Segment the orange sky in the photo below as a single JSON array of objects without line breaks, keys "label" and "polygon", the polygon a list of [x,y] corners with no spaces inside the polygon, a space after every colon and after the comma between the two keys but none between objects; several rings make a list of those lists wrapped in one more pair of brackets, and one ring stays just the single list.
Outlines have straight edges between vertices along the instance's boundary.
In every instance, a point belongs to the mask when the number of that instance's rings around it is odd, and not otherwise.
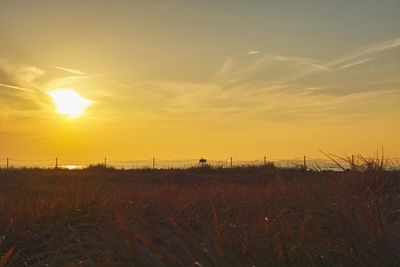
[{"label": "orange sky", "polygon": [[[399,1],[366,1],[361,4],[343,1],[332,3],[257,1],[118,1],[7,1],[0,2],[0,30],[2,34],[0,45],[0,158],[35,159],[57,157],[79,159],[111,157],[119,159],[176,158],[197,158],[202,156],[217,159],[232,157],[247,159],[264,157],[287,158],[302,156],[323,157],[318,150],[339,154],[372,154],[383,145],[388,156],[400,157],[400,41]],[[71,88],[92,103],[81,117],[71,119],[58,113],[48,93],[59,88]]]}]

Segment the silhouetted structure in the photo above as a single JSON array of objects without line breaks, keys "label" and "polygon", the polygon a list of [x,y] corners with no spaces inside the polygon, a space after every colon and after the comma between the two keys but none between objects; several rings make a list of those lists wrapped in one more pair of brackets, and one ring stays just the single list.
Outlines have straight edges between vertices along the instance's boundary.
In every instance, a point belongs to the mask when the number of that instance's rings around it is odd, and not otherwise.
[{"label": "silhouetted structure", "polygon": [[207,161],[206,159],[202,158],[200,160],[199,158],[199,163],[201,167],[204,167],[206,165]]}]

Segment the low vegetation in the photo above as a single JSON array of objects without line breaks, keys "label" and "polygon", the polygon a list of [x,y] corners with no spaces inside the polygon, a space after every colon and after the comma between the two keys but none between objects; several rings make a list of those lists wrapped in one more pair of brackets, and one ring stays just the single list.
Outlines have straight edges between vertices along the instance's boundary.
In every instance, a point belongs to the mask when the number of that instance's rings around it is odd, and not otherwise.
[{"label": "low vegetation", "polygon": [[328,171],[309,171],[298,169],[278,169],[271,166],[224,169],[198,168],[183,170],[118,170],[94,167],[83,170],[0,170],[0,266],[220,266],[400,266],[400,172],[369,168],[360,170],[338,172]]}]

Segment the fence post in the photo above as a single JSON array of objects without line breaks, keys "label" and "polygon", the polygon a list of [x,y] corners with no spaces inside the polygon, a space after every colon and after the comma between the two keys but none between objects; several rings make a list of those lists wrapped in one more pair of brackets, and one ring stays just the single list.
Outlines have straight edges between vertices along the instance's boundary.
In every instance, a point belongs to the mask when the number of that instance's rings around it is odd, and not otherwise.
[{"label": "fence post", "polygon": [[307,169],[306,160],[306,156],[304,156],[303,161],[303,166],[305,170]]},{"label": "fence post", "polygon": [[232,157],[230,157],[230,166],[232,169],[233,166]]},{"label": "fence post", "polygon": [[351,165],[350,169],[354,171],[355,170],[354,161],[354,155],[352,155],[351,158]]},{"label": "fence post", "polygon": [[265,155],[264,158],[264,165],[267,165],[267,159]]},{"label": "fence post", "polygon": [[105,156],[104,161],[104,166],[107,167],[107,158]]},{"label": "fence post", "polygon": [[155,157],[153,157],[153,170],[155,170]]},{"label": "fence post", "polygon": [[9,158],[7,156],[7,162],[6,166],[7,166],[6,168],[8,171],[9,167]]},{"label": "fence post", "polygon": [[55,169],[58,169],[58,157],[56,157],[55,162]]}]

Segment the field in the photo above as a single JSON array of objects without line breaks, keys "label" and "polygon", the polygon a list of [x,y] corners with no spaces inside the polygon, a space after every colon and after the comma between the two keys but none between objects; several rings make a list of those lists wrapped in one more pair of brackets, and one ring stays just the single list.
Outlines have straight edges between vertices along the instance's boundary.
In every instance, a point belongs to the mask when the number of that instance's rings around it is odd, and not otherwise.
[{"label": "field", "polygon": [[328,171],[315,172],[298,169],[277,169],[272,166],[224,169],[198,168],[183,170],[118,170],[96,167],[83,170],[0,170],[0,252],[2,256],[0,266],[219,266],[400,266],[400,172],[377,170],[336,172]]}]

